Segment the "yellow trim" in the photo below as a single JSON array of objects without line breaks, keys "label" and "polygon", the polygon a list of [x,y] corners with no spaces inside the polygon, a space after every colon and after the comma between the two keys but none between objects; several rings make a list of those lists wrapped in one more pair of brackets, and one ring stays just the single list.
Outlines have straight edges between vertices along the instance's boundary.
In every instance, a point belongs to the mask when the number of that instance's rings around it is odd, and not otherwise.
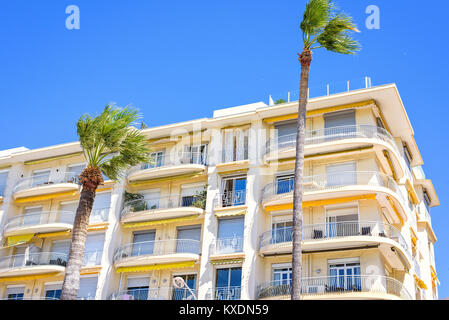
[{"label": "yellow trim", "polygon": [[97,267],[90,267],[83,269],[80,271],[80,275],[87,275],[96,274],[100,273],[100,272],[102,268],[103,267],[99,266]]},{"label": "yellow trim", "polygon": [[187,261],[189,262],[170,263],[164,264],[150,265],[144,266],[122,267],[117,268],[116,272],[118,273],[129,272],[144,272],[156,270],[170,269],[181,268],[191,268],[195,266],[195,261]]},{"label": "yellow trim", "polygon": [[34,233],[32,234],[28,234],[11,236],[7,237],[7,247],[15,246],[21,244],[27,243],[34,237]]},{"label": "yellow trim", "polygon": [[167,219],[149,221],[126,223],[123,224],[123,228],[133,228],[146,226],[150,226],[168,223],[172,223],[182,221],[191,220],[199,217],[197,216],[199,215],[189,215],[189,216],[177,218]]},{"label": "yellow trim", "polygon": [[67,192],[63,192],[50,194],[46,195],[36,196],[26,197],[17,199],[13,202],[18,203],[24,203],[28,202],[41,201],[51,199],[58,197],[69,196],[73,196],[77,194],[79,192],[77,191],[69,191]]},{"label": "yellow trim", "polygon": [[46,238],[51,237],[66,236],[71,234],[71,231],[69,230],[67,231],[56,232],[46,233],[38,234],[37,233],[36,238]]},{"label": "yellow trim", "polygon": [[44,158],[36,160],[25,161],[24,164],[27,165],[31,165],[43,163],[55,160],[64,159],[81,155],[84,153],[82,152],[78,152],[74,153],[58,156],[46,158]]},{"label": "yellow trim", "polygon": [[240,210],[224,211],[219,211],[214,212],[216,217],[224,217],[233,216],[244,215],[248,212],[247,211],[245,208],[244,210]]},{"label": "yellow trim", "polygon": [[201,176],[204,174],[200,174],[196,173],[194,174],[190,174],[173,176],[160,178],[152,179],[147,179],[143,181],[129,182],[128,184],[130,187],[143,186],[161,182],[171,181],[177,179],[183,179],[196,178]]},{"label": "yellow trim", "polygon": [[[374,99],[370,99],[372,100],[368,100],[356,103],[347,104],[313,110],[307,111],[306,116],[309,117],[321,114],[338,111],[346,109],[349,109],[361,107],[368,106],[372,104],[376,104]],[[297,119],[298,115],[296,112],[292,114],[267,118],[263,119],[264,122],[271,123],[288,120]]]},{"label": "yellow trim", "polygon": [[107,187],[105,188],[97,189],[97,191],[95,192],[100,193],[113,190],[113,188],[111,187]]},{"label": "yellow trim", "polygon": [[401,226],[404,226],[404,222],[402,218],[393,201],[388,195],[387,198],[395,213],[400,222]]},{"label": "yellow trim", "polygon": [[213,265],[222,264],[231,264],[242,263],[244,259],[245,258],[240,258],[234,259],[230,258],[232,259],[227,259],[211,260],[211,262]]},{"label": "yellow trim", "polygon": [[408,192],[412,200],[415,205],[419,204],[419,201],[416,193],[413,186],[412,185],[409,179],[407,179],[405,184]]},{"label": "yellow trim", "polygon": [[89,225],[88,227],[88,231],[99,231],[106,230],[108,227],[109,223],[105,222],[107,223],[103,223],[95,225]]},{"label": "yellow trim", "polygon": [[224,175],[231,174],[240,173],[244,174],[247,173],[248,169],[249,168],[244,168],[233,170],[223,171],[219,171],[218,169],[220,168],[217,168],[217,171],[220,175]]},{"label": "yellow trim", "polygon": [[60,273],[59,272],[55,272],[53,273],[42,274],[36,275],[31,275],[12,277],[8,277],[0,278],[0,282],[19,281],[33,280],[51,277],[58,275],[60,275]]},{"label": "yellow trim", "polygon": [[1,205],[4,201],[4,197],[2,196],[0,196],[0,203]]},{"label": "yellow trim", "polygon": [[424,281],[419,278],[416,274],[412,275],[414,276],[415,281],[419,288],[426,290],[428,289],[428,288]]},{"label": "yellow trim", "polygon": [[[315,207],[333,204],[336,204],[361,200],[376,200],[376,194],[369,194],[365,195],[347,197],[323,200],[309,201],[303,202],[303,208],[311,207]],[[285,204],[269,206],[265,207],[265,211],[270,212],[272,211],[291,210],[293,209],[293,203],[288,203],[290,204]]]},{"label": "yellow trim", "polygon": [[395,173],[394,167],[391,161],[391,159],[387,150],[383,150],[383,153],[386,159],[393,176],[393,179],[396,180],[397,180],[396,171]]}]

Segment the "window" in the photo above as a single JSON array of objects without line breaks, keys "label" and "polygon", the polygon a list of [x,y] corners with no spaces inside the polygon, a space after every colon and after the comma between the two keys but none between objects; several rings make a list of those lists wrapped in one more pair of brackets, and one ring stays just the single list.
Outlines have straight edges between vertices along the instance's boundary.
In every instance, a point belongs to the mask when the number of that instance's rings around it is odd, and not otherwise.
[{"label": "window", "polygon": [[132,256],[136,256],[149,254],[153,254],[154,247],[155,233],[156,233],[153,229],[152,231],[148,231],[134,232],[133,237],[132,253],[131,254]]},{"label": "window", "polygon": [[[25,257],[26,247],[16,247],[12,265],[14,268],[18,267],[22,267],[28,265],[28,259],[25,260]],[[32,261],[30,258],[30,262]]]},{"label": "window", "polygon": [[44,170],[37,170],[32,173],[32,176],[31,187],[34,187],[39,186],[44,184],[48,184],[50,180],[50,169],[46,169]]},{"label": "window", "polygon": [[55,265],[57,265],[66,266],[69,252],[70,248],[71,240],[59,240],[57,241],[53,241],[52,246],[52,248],[50,260],[50,264]]},{"label": "window", "polygon": [[216,293],[215,300],[239,300],[241,292],[241,275],[242,271],[241,267],[235,267],[231,268],[225,268],[217,269],[216,274]]},{"label": "window", "polygon": [[191,290],[196,297],[196,284],[197,278],[196,274],[190,274],[186,275],[178,275],[173,277],[178,277],[182,278],[190,289],[184,288],[174,288],[173,293],[172,300],[193,300],[193,298],[192,294],[190,290]]},{"label": "window", "polygon": [[[36,207],[28,207],[24,209],[23,220],[22,225],[26,226],[37,225],[41,223],[42,207],[40,206]],[[44,223],[47,221],[43,222]]]},{"label": "window", "polygon": [[331,140],[340,139],[346,136],[353,136],[356,130],[355,110],[351,110],[347,111],[344,111],[326,114],[324,116],[324,123],[325,130],[324,134],[327,141]]},{"label": "window", "polygon": [[89,300],[94,299],[96,294],[98,278],[97,276],[93,277],[81,277],[80,280],[78,294],[78,299]]},{"label": "window", "polygon": [[223,131],[223,146],[222,159],[224,163],[231,162],[239,161],[248,159],[248,129],[237,128],[235,129],[227,129]]},{"label": "window", "polygon": [[217,253],[228,253],[239,252],[243,251],[243,245],[244,223],[244,217],[239,217],[235,218],[224,218],[218,220],[218,238],[216,246]]},{"label": "window", "polygon": [[182,185],[181,198],[181,206],[184,207],[192,206],[195,202],[201,201],[203,197],[203,193],[205,190],[205,185],[198,185],[200,186],[192,187],[183,187]]},{"label": "window", "polygon": [[58,222],[69,223],[73,223],[78,206],[78,201],[72,201],[70,202],[61,202],[59,209],[59,211]]},{"label": "window", "polygon": [[271,243],[274,244],[278,243],[291,242],[292,240],[292,230],[293,222],[291,221],[274,222],[272,224],[272,236]]},{"label": "window", "polygon": [[296,146],[297,125],[297,121],[295,120],[293,121],[283,122],[275,125],[276,140],[277,142],[278,149],[288,148],[292,148]]},{"label": "window", "polygon": [[405,161],[409,169],[411,170],[411,163],[413,158],[412,157],[406,144],[403,145],[404,157]]},{"label": "window", "polygon": [[246,203],[246,177],[233,177],[231,178],[225,178],[223,181],[223,188],[224,192],[222,196],[222,206],[225,207],[243,205]]},{"label": "window", "polygon": [[62,283],[58,284],[53,284],[45,285],[45,298],[48,299],[60,299],[60,297],[62,290]]},{"label": "window", "polygon": [[15,287],[15,286],[13,287],[7,287],[7,289],[6,298],[9,300],[23,300],[25,287],[23,286]]},{"label": "window", "polygon": [[276,178],[276,186],[277,194],[282,194],[292,192],[294,188],[294,175],[286,175],[284,176],[280,176]]},{"label": "window", "polygon": [[428,212],[429,214],[430,212],[430,205],[431,201],[426,191],[424,191],[423,194],[424,203],[426,208]]},{"label": "window", "polygon": [[142,169],[146,169],[160,167],[164,165],[164,159],[165,151],[160,151],[156,152],[150,153],[149,159],[150,157],[150,162],[142,166]]},{"label": "window", "polygon": [[[137,211],[151,210],[158,209],[160,206],[160,189],[149,189],[142,193],[142,194],[144,198],[144,210],[134,210]],[[135,203],[139,206],[141,205],[141,201],[135,201]],[[168,198],[167,201],[168,203]]]},{"label": "window", "polygon": [[[349,207],[343,207],[332,209],[326,209],[326,216],[327,224],[326,233],[327,237],[339,237],[359,235],[360,231],[358,208],[357,206],[351,206]],[[366,234],[369,235],[371,231],[369,225],[362,230],[362,234]]]},{"label": "window", "polygon": [[84,164],[69,165],[67,168],[67,173],[68,173],[72,176],[78,178],[78,177],[82,172],[85,169],[86,165],[86,164],[82,163]]},{"label": "window", "polygon": [[109,192],[105,193],[97,193],[95,197],[90,217],[90,223],[104,222],[108,220],[111,202],[111,194],[112,193]]},{"label": "window", "polygon": [[273,273],[272,277],[273,281],[273,285],[282,285],[289,284],[291,283],[292,275],[292,267],[290,266],[273,266]]},{"label": "window", "polygon": [[344,163],[328,165],[326,167],[327,186],[330,187],[353,185],[357,184],[356,162],[347,162],[349,163]]},{"label": "window", "polygon": [[201,145],[197,146],[184,146],[184,153],[181,159],[181,163],[186,164],[199,164],[206,165],[207,157],[207,145]]},{"label": "window", "polygon": [[185,226],[177,228],[177,240],[176,253],[182,253],[184,252],[189,253],[194,253],[199,254],[200,252],[201,229],[201,225],[196,225],[194,226]]},{"label": "window", "polygon": [[102,234],[88,234],[86,241],[83,265],[86,266],[90,266],[101,265],[101,261],[104,244],[104,240],[105,234],[101,233]]},{"label": "window", "polygon": [[149,285],[150,278],[148,277],[140,277],[136,278],[128,278],[127,285],[127,291],[125,297],[122,298],[125,300],[146,300],[148,299]]},{"label": "window", "polygon": [[335,263],[329,262],[329,266],[330,284],[329,289],[331,292],[340,291],[350,291],[348,290],[357,291],[361,291],[360,262],[356,262],[351,260],[346,261],[348,262],[341,261],[343,262]]},{"label": "window", "polygon": [[6,186],[8,175],[8,171],[0,171],[0,197],[4,196],[4,193]]}]

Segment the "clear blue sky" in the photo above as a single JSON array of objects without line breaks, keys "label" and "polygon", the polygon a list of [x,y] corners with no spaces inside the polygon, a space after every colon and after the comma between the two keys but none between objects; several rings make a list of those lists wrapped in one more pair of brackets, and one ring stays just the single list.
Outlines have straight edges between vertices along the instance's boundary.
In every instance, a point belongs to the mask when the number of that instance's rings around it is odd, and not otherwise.
[{"label": "clear blue sky", "polygon": [[[298,89],[299,83],[299,67],[296,54],[300,49],[299,24],[306,1],[267,1],[263,0],[193,1],[111,1],[99,0],[43,1],[5,0],[0,3],[0,125],[2,136],[0,150],[20,146],[35,148],[76,140],[75,122],[82,113],[98,113],[109,101],[122,105],[132,104],[140,109],[147,124],[153,126],[211,116],[213,109],[267,100],[268,93],[276,94]],[[397,84],[416,134],[416,139],[425,163],[424,170],[433,181],[442,205],[432,210],[433,224],[437,236],[436,251],[437,269],[441,282],[440,297],[449,297],[449,219],[446,215],[449,188],[446,183],[449,179],[444,159],[449,158],[449,149],[447,92],[449,68],[447,54],[449,47],[446,30],[448,1],[438,1],[437,10],[427,10],[417,3],[403,0],[394,1],[338,0],[339,6],[354,17],[362,32],[358,37],[364,48],[357,56],[342,56],[322,51],[315,53],[311,74],[311,86],[323,85],[328,82],[372,76],[374,85],[393,82]],[[367,30],[365,26],[365,8],[371,4],[379,6],[381,13],[381,30]],[[81,17],[80,30],[67,30],[65,7],[71,4],[79,5]]]}]

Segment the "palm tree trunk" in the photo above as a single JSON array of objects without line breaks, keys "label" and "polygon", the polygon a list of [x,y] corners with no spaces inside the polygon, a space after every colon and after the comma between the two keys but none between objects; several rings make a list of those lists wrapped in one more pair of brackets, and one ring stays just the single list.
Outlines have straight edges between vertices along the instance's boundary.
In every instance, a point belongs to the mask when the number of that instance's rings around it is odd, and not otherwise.
[{"label": "palm tree trunk", "polygon": [[299,57],[301,65],[300,94],[298,112],[298,119],[296,143],[295,175],[293,201],[293,231],[292,266],[292,283],[291,300],[300,300],[301,296],[302,257],[302,234],[303,212],[302,204],[303,194],[304,151],[305,139],[306,115],[306,109],[308,97],[308,88],[310,65],[312,58],[312,51],[305,49]]},{"label": "palm tree trunk", "polygon": [[72,234],[72,239],[69,253],[69,257],[65,272],[65,276],[62,288],[61,300],[76,300],[77,298],[79,286],[80,272],[83,262],[84,254],[90,215],[93,205],[96,193],[95,189],[82,187],[80,198],[74,222]]}]

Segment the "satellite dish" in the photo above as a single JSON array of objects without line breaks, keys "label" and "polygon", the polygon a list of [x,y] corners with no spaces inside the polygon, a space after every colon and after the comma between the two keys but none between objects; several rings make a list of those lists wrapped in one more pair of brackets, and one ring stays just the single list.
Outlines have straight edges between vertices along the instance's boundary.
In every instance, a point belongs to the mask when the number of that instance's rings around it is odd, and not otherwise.
[{"label": "satellite dish", "polygon": [[183,278],[179,277],[174,277],[173,280],[173,286],[180,289],[185,287],[186,285],[186,284]]}]

